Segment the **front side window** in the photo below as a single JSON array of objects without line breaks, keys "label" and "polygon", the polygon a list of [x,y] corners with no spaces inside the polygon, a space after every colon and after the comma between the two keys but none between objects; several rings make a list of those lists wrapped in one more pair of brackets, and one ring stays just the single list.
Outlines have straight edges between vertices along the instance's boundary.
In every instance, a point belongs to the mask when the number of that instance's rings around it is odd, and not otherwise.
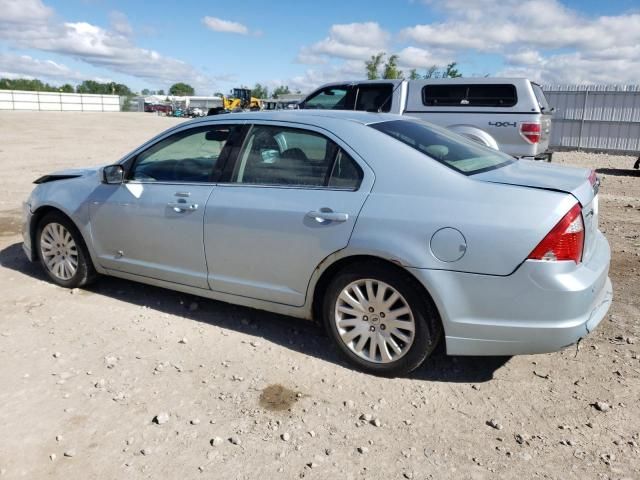
[{"label": "front side window", "polygon": [[346,189],[357,189],[362,178],[360,167],[333,141],[315,132],[287,127],[259,125],[254,125],[248,133],[239,155],[231,177],[231,183],[259,185],[326,187]]},{"label": "front side window", "polygon": [[516,105],[517,101],[517,95],[515,86],[510,84],[459,84],[454,84],[428,85],[423,88],[423,104],[426,106],[458,106],[481,107],[511,107]]},{"label": "front side window", "polygon": [[314,94],[304,102],[304,109],[321,109],[344,110],[352,110],[353,108],[352,87],[345,85],[343,86],[338,86],[325,88]]},{"label": "front side window", "polygon": [[209,182],[214,168],[235,126],[223,126],[219,125],[195,128],[175,134],[155,144],[137,156],[134,164],[129,174],[129,179],[148,182],[160,181],[167,182]]},{"label": "front side window", "polygon": [[372,112],[389,112],[391,108],[393,89],[393,84],[364,84],[359,86],[357,95],[356,106],[356,110]]},{"label": "front side window", "polygon": [[469,175],[498,168],[513,162],[513,158],[508,155],[481,145],[471,140],[439,127],[418,121],[402,120],[393,120],[369,125],[374,129],[378,130],[459,172]]}]

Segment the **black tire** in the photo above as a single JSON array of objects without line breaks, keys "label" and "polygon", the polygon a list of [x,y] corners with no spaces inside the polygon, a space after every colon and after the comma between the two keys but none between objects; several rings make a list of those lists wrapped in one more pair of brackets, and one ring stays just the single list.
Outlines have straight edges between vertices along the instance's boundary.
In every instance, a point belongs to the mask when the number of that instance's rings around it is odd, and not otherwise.
[{"label": "black tire", "polygon": [[[63,214],[59,212],[49,212],[39,221],[36,232],[34,250],[37,254],[38,258],[43,269],[50,279],[58,285],[67,288],[76,288],[85,286],[94,281],[97,275],[86,246],[80,233],[71,220]],[[75,273],[68,279],[63,279],[58,277],[48,268],[43,257],[41,242],[43,231],[47,225],[54,223],[61,225],[68,231],[77,247],[77,267]]]},{"label": "black tire", "polygon": [[[375,375],[387,377],[402,376],[419,367],[435,349],[442,335],[442,325],[436,309],[431,299],[425,292],[417,280],[399,268],[393,267],[380,262],[374,262],[364,264],[358,264],[347,267],[338,273],[329,284],[324,298],[322,312],[323,322],[328,333],[338,348],[343,357],[351,364],[361,370]],[[360,357],[349,348],[342,339],[334,319],[336,303],[342,290],[354,282],[365,279],[371,279],[383,282],[395,289],[407,302],[412,312],[415,328],[413,342],[406,353],[396,360],[386,363],[376,363]]]}]

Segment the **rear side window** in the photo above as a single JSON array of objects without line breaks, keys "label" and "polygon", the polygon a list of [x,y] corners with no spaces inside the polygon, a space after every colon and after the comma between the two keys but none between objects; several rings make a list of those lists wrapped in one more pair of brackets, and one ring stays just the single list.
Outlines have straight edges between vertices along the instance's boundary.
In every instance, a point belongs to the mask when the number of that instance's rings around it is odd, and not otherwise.
[{"label": "rear side window", "polygon": [[322,109],[345,110],[353,110],[353,101],[352,88],[345,85],[325,88],[314,94],[304,102],[304,109]]},{"label": "rear side window", "polygon": [[365,84],[359,86],[357,95],[356,106],[355,110],[371,112],[389,112],[391,107],[393,88],[393,84]]},{"label": "rear side window", "polygon": [[362,176],[362,170],[338,145],[324,136],[315,132],[293,128],[277,126],[255,125],[251,129],[246,138],[231,177],[231,183],[259,185],[309,187],[326,187],[355,190],[359,187]]},{"label": "rear side window", "polygon": [[510,84],[459,84],[426,85],[422,90],[423,104],[426,106],[459,106],[482,107],[511,107],[517,105],[517,95],[515,86]]},{"label": "rear side window", "polygon": [[469,175],[495,169],[513,162],[513,158],[505,154],[480,145],[473,141],[442,128],[418,121],[402,120],[396,120],[372,124],[370,126],[415,149],[433,159],[461,173]]}]

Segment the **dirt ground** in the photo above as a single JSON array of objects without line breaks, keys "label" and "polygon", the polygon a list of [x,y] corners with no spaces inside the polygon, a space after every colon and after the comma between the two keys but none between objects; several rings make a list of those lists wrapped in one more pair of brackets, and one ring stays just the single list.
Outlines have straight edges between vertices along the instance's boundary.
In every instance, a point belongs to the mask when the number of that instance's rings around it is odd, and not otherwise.
[{"label": "dirt ground", "polygon": [[69,291],[50,284],[37,265],[29,264],[20,249],[20,206],[38,176],[61,168],[112,163],[146,139],[179,121],[147,114],[0,112],[0,417],[0,478],[183,478],[250,479],[259,478],[485,479],[500,478],[607,479],[640,478],[640,177],[630,157],[575,153],[557,153],[554,162],[598,168],[601,177],[600,220],[614,252],[610,275],[614,285],[614,304],[599,328],[579,345],[558,353],[508,358],[448,357],[441,351],[408,378],[384,379],[363,374],[346,367],[319,328],[305,322],[117,279],[103,278],[86,290]]}]

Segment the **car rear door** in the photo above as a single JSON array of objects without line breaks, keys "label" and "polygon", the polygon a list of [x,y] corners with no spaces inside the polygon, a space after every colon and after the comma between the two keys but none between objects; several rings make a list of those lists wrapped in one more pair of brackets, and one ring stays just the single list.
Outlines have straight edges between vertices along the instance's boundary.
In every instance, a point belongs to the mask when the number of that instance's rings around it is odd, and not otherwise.
[{"label": "car rear door", "polygon": [[373,184],[373,172],[349,148],[328,132],[311,127],[273,122],[255,123],[249,131],[234,162],[228,164],[225,176],[208,202],[204,222],[204,237],[210,288],[216,291],[296,306],[304,305],[307,286],[314,270],[323,258],[347,246],[359,212]]},{"label": "car rear door", "polygon": [[202,236],[206,202],[213,191],[216,172],[229,150],[226,146],[227,140],[239,126],[216,124],[185,129],[161,139],[139,153],[127,163],[127,181],[118,185],[100,185],[90,201],[90,215],[92,239],[100,265],[110,270],[148,277],[185,285],[208,289],[206,261]]}]

